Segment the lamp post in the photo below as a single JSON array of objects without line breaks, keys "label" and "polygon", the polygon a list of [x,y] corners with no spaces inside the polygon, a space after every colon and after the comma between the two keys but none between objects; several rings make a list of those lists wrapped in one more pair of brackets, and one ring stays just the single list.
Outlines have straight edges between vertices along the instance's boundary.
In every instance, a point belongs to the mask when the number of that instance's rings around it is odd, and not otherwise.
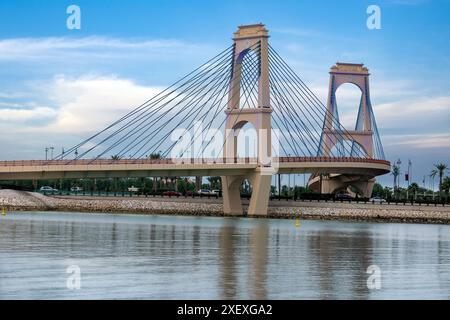
[{"label": "lamp post", "polygon": [[435,193],[434,188],[435,190],[434,186],[435,186],[434,180],[435,176],[433,174],[432,179],[432,198],[433,202],[435,198]]},{"label": "lamp post", "polygon": [[397,166],[399,170],[399,172],[397,178],[397,198],[399,198],[400,192],[399,193],[400,185],[400,169],[401,163],[402,163],[400,159],[398,159],[396,165],[397,163]]},{"label": "lamp post", "polygon": [[293,200],[295,200],[295,195],[296,185],[296,181],[295,177],[296,179],[296,174],[294,174],[294,178],[293,189]]},{"label": "lamp post", "polygon": [[408,181],[407,188],[407,200],[409,200],[409,190],[411,178],[411,169],[412,163],[410,159],[408,159],[408,164],[407,183]]},{"label": "lamp post", "polygon": [[49,148],[47,147],[45,147],[45,159],[47,162],[48,158],[48,154]]},{"label": "lamp post", "polygon": [[[290,172],[288,175],[288,193],[287,195],[289,199],[291,192],[290,176]],[[287,155],[290,157],[290,154]]]}]

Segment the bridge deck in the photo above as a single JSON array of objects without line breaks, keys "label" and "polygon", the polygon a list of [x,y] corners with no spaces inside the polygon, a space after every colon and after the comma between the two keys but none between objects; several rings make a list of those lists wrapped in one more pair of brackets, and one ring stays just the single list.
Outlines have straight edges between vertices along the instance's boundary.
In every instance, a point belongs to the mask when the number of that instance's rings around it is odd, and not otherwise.
[{"label": "bridge deck", "polygon": [[[172,176],[191,176],[200,175],[204,176],[237,175],[250,173],[258,168],[257,158],[238,158],[236,159],[124,159],[116,160],[108,159],[86,160],[28,160],[0,161],[0,180],[39,179],[82,178],[123,177]],[[360,174],[370,176],[375,176],[389,172],[390,166],[388,161],[375,159],[318,157],[282,157],[273,159],[272,166],[275,170],[271,173],[337,173]]]}]

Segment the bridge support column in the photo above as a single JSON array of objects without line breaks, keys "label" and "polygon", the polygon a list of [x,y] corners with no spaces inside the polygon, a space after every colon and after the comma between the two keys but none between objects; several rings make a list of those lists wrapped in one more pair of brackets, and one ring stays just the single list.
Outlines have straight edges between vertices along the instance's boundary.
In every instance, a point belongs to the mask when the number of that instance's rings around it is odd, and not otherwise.
[{"label": "bridge support column", "polygon": [[223,207],[223,211],[225,215],[242,215],[243,213],[240,195],[240,186],[245,177],[242,176],[221,176],[222,185]]},{"label": "bridge support column", "polygon": [[261,172],[257,172],[248,178],[252,184],[252,194],[247,214],[250,216],[266,216],[268,212],[268,207],[270,195],[270,192],[272,176],[273,175],[261,174]]},{"label": "bridge support column", "polygon": [[250,216],[266,216],[268,211],[268,206],[270,195],[271,179],[273,175],[267,174],[263,174],[258,168],[255,173],[244,176],[222,176],[223,210],[225,215],[243,215],[243,210],[240,195],[240,187],[244,179],[248,179],[252,185],[252,194],[247,213]]},{"label": "bridge support column", "polygon": [[366,181],[363,181],[355,183],[354,185],[360,192],[365,198],[371,198],[374,185],[376,181],[375,177]]}]

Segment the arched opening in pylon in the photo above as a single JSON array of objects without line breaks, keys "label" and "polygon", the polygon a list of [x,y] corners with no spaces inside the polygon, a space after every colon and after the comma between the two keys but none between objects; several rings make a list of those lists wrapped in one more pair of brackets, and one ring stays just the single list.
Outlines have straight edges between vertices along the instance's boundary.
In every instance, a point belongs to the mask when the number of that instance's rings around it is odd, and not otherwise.
[{"label": "arched opening in pylon", "polygon": [[239,55],[236,61],[240,69],[241,74],[240,85],[240,103],[239,108],[256,108],[258,105],[258,85],[260,73],[260,60],[259,48],[252,49],[247,49],[242,51]]},{"label": "arched opening in pylon", "polygon": [[258,153],[258,136],[257,131],[253,125],[249,122],[245,121],[241,121],[236,124],[234,128],[236,130],[237,138],[237,144],[236,148],[237,152],[237,158],[256,158]]},{"label": "arched opening in pylon", "polygon": [[335,145],[331,148],[331,150],[330,154],[334,155],[338,155],[342,157],[368,157],[368,153],[366,149],[358,142],[353,140],[346,139],[342,139],[337,141]]},{"label": "arched opening in pylon", "polygon": [[362,92],[360,88],[355,84],[351,83],[344,83],[337,88],[335,94],[335,104],[337,108],[339,116],[339,122],[347,129],[353,130],[356,125],[358,112],[362,97]]}]

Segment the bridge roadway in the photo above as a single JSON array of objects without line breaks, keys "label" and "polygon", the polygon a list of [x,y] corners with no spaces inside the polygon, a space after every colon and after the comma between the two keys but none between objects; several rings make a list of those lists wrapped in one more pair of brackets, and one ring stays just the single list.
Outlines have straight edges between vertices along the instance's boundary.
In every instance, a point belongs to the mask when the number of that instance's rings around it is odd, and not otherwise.
[{"label": "bridge roadway", "polygon": [[[43,179],[108,178],[116,177],[120,178],[133,177],[172,176],[229,176],[250,174],[258,168],[258,164],[255,158],[238,158],[236,159],[190,159],[125,159],[115,160],[109,159],[87,160],[26,160],[0,161],[0,180],[39,180]],[[390,172],[390,163],[384,160],[342,157],[281,157],[272,159],[274,169],[273,174],[284,174],[305,173],[326,174],[330,173],[355,174],[372,177]],[[266,168],[270,173],[270,168]]]}]

